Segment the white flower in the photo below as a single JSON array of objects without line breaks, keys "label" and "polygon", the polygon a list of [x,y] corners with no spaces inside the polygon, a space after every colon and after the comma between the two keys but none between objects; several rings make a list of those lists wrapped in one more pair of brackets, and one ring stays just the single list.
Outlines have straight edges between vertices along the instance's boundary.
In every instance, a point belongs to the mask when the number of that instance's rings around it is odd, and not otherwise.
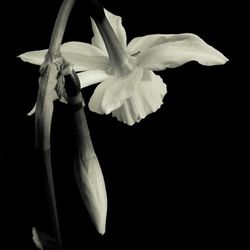
[{"label": "white flower", "polygon": [[[169,68],[174,68],[184,64],[190,61],[196,61],[201,64],[206,66],[223,64],[229,60],[221,53],[207,44],[198,36],[190,33],[182,34],[162,35],[164,34],[149,35],[135,38],[127,44],[126,33],[121,23],[121,18],[105,10],[106,18],[100,23],[96,23],[92,20],[92,26],[94,35],[92,39],[92,45],[86,43],[76,42],[69,42],[62,45],[61,50],[62,56],[68,61],[73,64],[75,70],[79,72],[78,75],[80,79],[82,88],[92,84],[101,82],[96,88],[92,96],[88,105],[91,110],[100,114],[108,114],[112,113],[117,119],[131,125],[138,122],[149,114],[156,111],[162,105],[162,101],[167,91],[166,87],[161,77],[152,72],[162,70]],[[43,62],[46,50],[25,53],[20,56],[22,60],[39,65]]]}]

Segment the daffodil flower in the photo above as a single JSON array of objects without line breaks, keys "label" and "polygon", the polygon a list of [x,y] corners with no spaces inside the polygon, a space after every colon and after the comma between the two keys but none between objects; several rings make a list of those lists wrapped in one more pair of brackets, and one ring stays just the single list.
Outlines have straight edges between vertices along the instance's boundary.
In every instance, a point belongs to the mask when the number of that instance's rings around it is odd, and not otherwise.
[{"label": "daffodil flower", "polygon": [[[105,9],[105,16],[102,21],[95,21],[91,20],[94,35],[92,39],[92,45],[86,43],[76,42],[69,42],[62,45],[61,50],[62,56],[73,65],[74,69],[79,72],[78,75],[81,82],[81,88],[97,83],[101,83],[96,88],[90,100],[88,105],[91,111],[101,114],[108,114],[112,113],[119,121],[132,125],[144,118],[149,114],[159,109],[163,102],[167,89],[161,77],[153,72],[180,66],[190,61],[196,61],[205,66],[225,64],[228,60],[224,55],[206,43],[198,36],[190,33],[166,35],[160,34],[143,36],[135,38],[127,44],[127,39],[125,30],[122,25],[122,21],[121,17],[114,15]],[[25,53],[20,56],[22,60],[39,65],[43,62],[46,50]]]}]

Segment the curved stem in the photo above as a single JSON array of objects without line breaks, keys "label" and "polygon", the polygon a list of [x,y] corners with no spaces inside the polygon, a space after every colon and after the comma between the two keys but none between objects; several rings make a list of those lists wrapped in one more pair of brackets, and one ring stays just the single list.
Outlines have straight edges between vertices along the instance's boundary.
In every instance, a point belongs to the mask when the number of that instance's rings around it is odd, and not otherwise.
[{"label": "curved stem", "polygon": [[69,16],[73,6],[76,0],[64,0],[60,8],[54,27],[51,38],[48,54],[43,65],[41,67],[42,74],[41,72],[40,82],[37,100],[36,115],[35,114],[36,124],[36,146],[39,148],[46,149],[46,150],[50,149],[50,133],[51,123],[53,111],[53,100],[52,93],[56,87],[57,81],[57,74],[59,70],[58,67],[58,63],[54,62],[56,56],[59,52],[64,33]]},{"label": "curved stem", "polygon": [[37,163],[42,164],[45,172],[44,178],[44,182],[47,183],[47,190],[46,190],[48,197],[47,201],[51,216],[51,222],[53,230],[53,235],[56,239],[59,249],[62,249],[62,247],[58,217],[52,171],[51,163],[50,142],[51,124],[53,112],[53,92],[56,86],[58,79],[57,80],[58,73],[62,70],[64,62],[62,58],[58,55],[69,15],[76,0],[64,0],[60,8],[53,30],[49,47],[48,53],[43,64],[40,69],[41,75],[39,81],[39,89],[37,99],[37,107],[35,117],[35,128],[36,146],[38,154]]},{"label": "curved stem", "polygon": [[52,34],[49,49],[49,53],[52,57],[53,56],[59,51],[62,41],[64,33],[68,19],[72,9],[75,2],[75,0],[64,0],[62,4],[58,13],[57,19],[56,19]]}]

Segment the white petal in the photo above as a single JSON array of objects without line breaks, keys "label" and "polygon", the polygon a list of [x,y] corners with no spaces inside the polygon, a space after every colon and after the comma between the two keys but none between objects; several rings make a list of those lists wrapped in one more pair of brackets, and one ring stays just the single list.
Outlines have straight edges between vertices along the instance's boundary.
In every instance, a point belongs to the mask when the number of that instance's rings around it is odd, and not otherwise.
[{"label": "white petal", "polygon": [[203,65],[209,66],[212,65],[218,65],[226,63],[228,60],[224,55],[206,43],[199,37],[197,35],[186,33],[188,34],[181,34],[175,35],[165,36],[155,41],[157,43],[151,45],[149,48],[143,51],[137,57],[139,61],[140,66],[146,69],[155,70],[162,70],[166,68],[172,68],[177,67],[181,65],[190,61],[196,61]]},{"label": "white petal", "polygon": [[140,37],[137,37],[131,40],[128,45],[127,48],[130,54],[134,54],[140,52],[140,53],[154,46],[156,46],[165,42],[169,41],[173,36],[174,35],[159,34],[156,34],[152,35],[148,35]]},{"label": "white petal", "polygon": [[143,73],[142,68],[135,68],[130,74],[122,76],[112,76],[103,82],[98,85],[93,94],[89,102],[89,107],[91,111],[101,114],[108,114],[122,105],[127,98],[131,96],[134,91],[136,87],[138,82],[142,79]]},{"label": "white petal", "polygon": [[90,44],[86,43],[79,42],[73,41],[74,42],[69,42],[62,44],[60,50],[62,51],[60,52],[65,52],[78,53],[82,55],[89,56],[105,56],[105,54],[103,51],[96,47]]},{"label": "white petal", "polygon": [[73,64],[75,72],[76,71],[81,71],[98,69],[105,70],[107,69],[109,64],[109,60],[105,53],[96,47],[86,43],[76,42],[67,42],[69,43],[62,44],[60,51],[61,51],[63,57],[72,64]]},{"label": "white petal", "polygon": [[36,109],[36,102],[34,106],[32,109],[32,110],[26,115],[31,116],[35,113]]},{"label": "white petal", "polygon": [[105,71],[101,70],[89,70],[91,71],[87,71],[78,73],[78,76],[81,84],[81,88],[83,88],[91,85],[94,84],[101,82],[107,79],[109,76]]},{"label": "white petal", "polygon": [[[119,16],[113,14],[105,9],[105,14],[115,33],[123,47],[126,48],[127,45],[127,41],[126,32],[122,24],[122,18]],[[107,53],[105,45],[103,40],[93,19],[91,19],[92,28],[94,35],[92,39],[92,44],[97,47],[104,51],[106,51],[105,52],[107,56]]]},{"label": "white petal", "polygon": [[43,247],[41,242],[39,236],[35,227],[33,227],[32,230],[32,239],[34,243],[37,248],[43,250]]},{"label": "white petal", "polygon": [[24,53],[18,56],[19,57],[25,62],[29,62],[29,63],[37,65],[41,65],[44,62],[45,56],[48,50],[38,50],[36,51],[32,51]]},{"label": "white petal", "polygon": [[151,71],[145,71],[144,73],[149,75],[139,82],[136,89],[132,95],[127,99],[121,107],[113,111],[111,114],[119,120],[129,125],[133,125],[136,122],[138,122],[149,114],[154,112],[160,108],[163,102],[162,100],[167,92],[166,83],[165,85],[160,76],[156,75]]},{"label": "white petal", "polygon": [[106,226],[107,204],[107,197],[104,179],[99,162],[95,154],[89,157],[82,158],[81,154],[79,154],[75,162],[75,175],[79,189],[86,207],[95,226],[98,232],[103,235],[105,232]]},{"label": "white petal", "polygon": [[[72,64],[75,71],[83,71],[88,70],[99,69],[106,70],[109,64],[109,60],[103,51],[94,46],[90,44],[78,42],[69,42],[61,45],[61,50],[62,55],[66,60]],[[40,50],[36,51],[27,52],[18,56],[24,61],[27,62],[38,65],[41,65],[43,62],[46,54],[48,50]]]}]

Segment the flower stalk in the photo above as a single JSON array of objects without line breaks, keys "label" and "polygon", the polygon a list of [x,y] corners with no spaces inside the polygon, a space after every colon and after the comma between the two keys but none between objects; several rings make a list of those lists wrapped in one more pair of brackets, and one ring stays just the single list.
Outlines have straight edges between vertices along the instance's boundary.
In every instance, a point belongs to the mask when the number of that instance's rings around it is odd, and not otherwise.
[{"label": "flower stalk", "polygon": [[52,34],[49,48],[49,52],[51,56],[52,56],[59,52],[63,37],[64,33],[67,23],[68,19],[75,2],[75,0],[64,0],[59,10],[58,15],[56,19]]},{"label": "flower stalk", "polygon": [[[98,0],[89,0],[89,5],[90,15],[94,20],[97,27],[100,33],[105,45],[109,56],[110,62],[115,65],[119,72],[119,73],[123,73],[125,74],[129,73],[130,70],[128,65],[128,61],[131,61],[129,55],[125,49],[120,42],[114,31],[107,18],[105,14],[104,9],[101,4]],[[111,72],[109,73],[115,73],[113,72],[112,72],[112,68],[110,68]]]},{"label": "flower stalk", "polygon": [[[55,237],[58,245],[57,248],[62,250],[62,244],[59,224],[56,203],[52,169],[51,164],[50,139],[52,115],[53,115],[53,93],[58,81],[57,77],[59,72],[61,72],[64,66],[64,61],[60,54],[60,47],[69,15],[76,0],[64,0],[61,6],[56,20],[52,34],[48,52],[43,63],[40,68],[39,88],[38,92],[35,119],[35,139],[37,151],[37,162],[42,165],[46,174],[44,176],[44,180],[47,185],[48,196],[47,200],[51,215],[51,221],[53,230],[52,237]],[[46,241],[41,243],[46,245]]]}]

